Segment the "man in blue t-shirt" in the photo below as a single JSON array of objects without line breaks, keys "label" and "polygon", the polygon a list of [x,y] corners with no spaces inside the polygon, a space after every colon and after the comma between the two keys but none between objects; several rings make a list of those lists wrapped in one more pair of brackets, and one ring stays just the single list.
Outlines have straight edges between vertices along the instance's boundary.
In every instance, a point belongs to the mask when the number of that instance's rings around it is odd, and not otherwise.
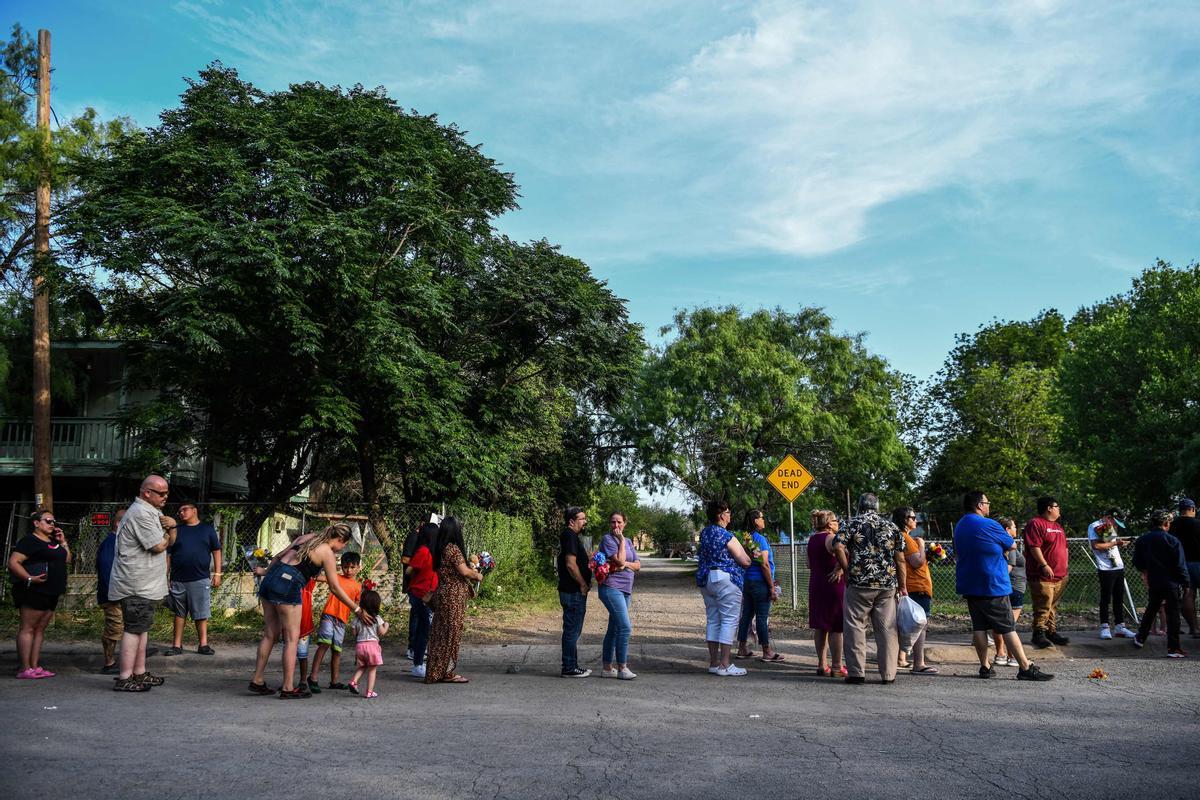
[{"label": "man in blue t-shirt", "polygon": [[[215,654],[207,639],[207,624],[211,610],[211,588],[219,587],[221,582],[222,557],[220,540],[213,525],[200,523],[197,506],[187,501],[180,506],[178,514],[180,522],[175,543],[167,550],[170,581],[168,602],[175,616],[173,644],[163,655],[181,655],[186,618],[190,616],[195,622],[199,643],[197,652],[206,655]],[[213,567],[210,574],[210,561]]]},{"label": "man in blue t-shirt", "polygon": [[995,670],[988,662],[990,632],[994,631],[1004,637],[1010,655],[1015,655],[1019,663],[1018,680],[1047,681],[1054,677],[1028,661],[1015,628],[1010,598],[1011,590],[1006,554],[1016,543],[1000,524],[989,518],[990,502],[983,492],[972,491],[965,494],[963,500],[964,515],[955,526],[953,537],[956,562],[956,590],[967,602],[972,622],[974,646],[980,662],[979,678],[994,678]]}]

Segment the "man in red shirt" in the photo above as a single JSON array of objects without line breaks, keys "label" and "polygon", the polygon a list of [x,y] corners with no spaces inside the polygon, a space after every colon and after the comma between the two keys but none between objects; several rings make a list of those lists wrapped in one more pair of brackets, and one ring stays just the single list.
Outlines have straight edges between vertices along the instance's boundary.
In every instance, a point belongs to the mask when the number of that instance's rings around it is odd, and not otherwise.
[{"label": "man in red shirt", "polygon": [[1056,609],[1068,580],[1068,554],[1065,532],[1058,522],[1061,513],[1058,501],[1049,495],[1037,499],[1038,516],[1027,522],[1023,533],[1026,549],[1028,582],[1034,609],[1032,644],[1040,648],[1067,644],[1070,640],[1056,631]]}]

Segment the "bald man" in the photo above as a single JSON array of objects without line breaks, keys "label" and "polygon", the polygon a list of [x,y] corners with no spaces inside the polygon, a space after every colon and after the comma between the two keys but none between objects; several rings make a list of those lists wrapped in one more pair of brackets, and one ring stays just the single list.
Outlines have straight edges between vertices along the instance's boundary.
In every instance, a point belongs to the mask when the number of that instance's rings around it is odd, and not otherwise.
[{"label": "bald man", "polygon": [[143,692],[163,683],[163,678],[151,675],[145,667],[148,633],[153,623],[156,610],[168,593],[166,550],[174,543],[176,535],[176,520],[161,514],[169,493],[168,481],[157,475],[150,475],[143,480],[138,495],[128,509],[117,531],[116,554],[109,583],[109,599],[121,602],[124,627],[121,643],[120,670],[114,684],[115,691]]}]

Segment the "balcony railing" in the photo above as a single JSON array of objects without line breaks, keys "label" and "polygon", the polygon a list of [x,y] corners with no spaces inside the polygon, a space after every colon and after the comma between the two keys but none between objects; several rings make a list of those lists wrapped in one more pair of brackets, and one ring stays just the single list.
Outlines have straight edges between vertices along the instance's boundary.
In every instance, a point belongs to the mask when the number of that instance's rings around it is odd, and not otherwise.
[{"label": "balcony railing", "polygon": [[[104,418],[78,418],[64,417],[51,419],[51,463],[55,471],[65,468],[108,468],[131,456],[137,450],[134,437],[122,434],[115,420]],[[32,465],[33,451],[32,443],[33,425],[29,418],[0,418],[0,465],[11,466]]]}]

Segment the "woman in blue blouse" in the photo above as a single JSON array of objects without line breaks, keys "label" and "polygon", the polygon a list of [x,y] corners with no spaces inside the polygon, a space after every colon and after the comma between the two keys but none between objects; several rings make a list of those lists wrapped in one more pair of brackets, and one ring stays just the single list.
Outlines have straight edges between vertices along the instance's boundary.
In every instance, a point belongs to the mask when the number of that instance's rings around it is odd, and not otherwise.
[{"label": "woman in blue blouse", "polygon": [[758,549],[758,555],[752,558],[752,564],[744,570],[744,578],[741,614],[737,637],[738,645],[737,658],[748,658],[754,655],[748,644],[751,622],[754,621],[758,640],[763,649],[760,660],[767,662],[782,662],[786,658],[772,649],[769,636],[769,616],[774,594],[774,571],[773,554],[769,543],[762,532],[765,528],[765,518],[761,509],[753,509],[746,514],[745,530],[753,539]]},{"label": "woman in blue blouse", "polygon": [[751,564],[751,559],[735,536],[727,530],[730,518],[730,508],[725,502],[709,501],[706,511],[709,523],[700,534],[696,580],[702,594],[706,610],[706,641],[710,656],[709,672],[721,676],[739,676],[747,674],[745,670],[731,663],[732,648],[740,615],[744,569]]}]

